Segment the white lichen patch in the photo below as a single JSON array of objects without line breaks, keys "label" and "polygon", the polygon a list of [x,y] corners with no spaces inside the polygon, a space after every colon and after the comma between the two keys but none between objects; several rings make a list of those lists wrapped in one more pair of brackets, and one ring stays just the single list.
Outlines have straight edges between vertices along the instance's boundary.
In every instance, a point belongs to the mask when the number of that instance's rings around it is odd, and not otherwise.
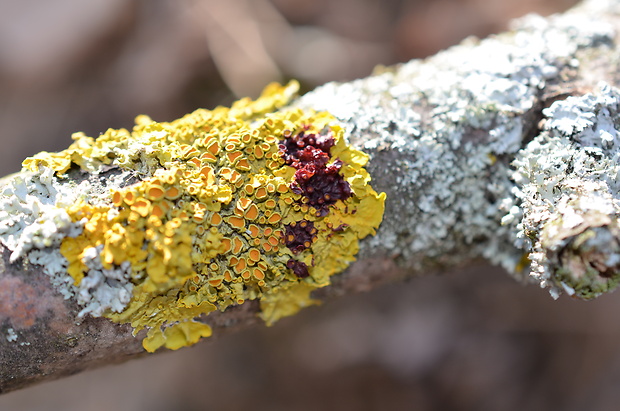
[{"label": "white lichen patch", "polygon": [[19,175],[14,178],[4,187],[0,196],[0,242],[12,251],[10,259],[13,263],[32,249],[40,249],[55,246],[67,235],[79,233],[80,229],[78,225],[74,224],[67,213],[62,208],[58,208],[55,204],[59,195],[51,169],[43,169],[39,174]]},{"label": "white lichen patch", "polygon": [[18,335],[16,333],[13,328],[8,328],[7,331],[6,340],[10,342],[14,342],[18,339]]},{"label": "white lichen patch", "polygon": [[133,284],[129,281],[131,276],[131,265],[128,261],[111,269],[105,269],[102,265],[100,258],[102,246],[97,247],[99,248],[91,247],[85,250],[82,260],[89,269],[88,275],[80,282],[77,294],[77,302],[84,307],[77,316],[82,317],[87,314],[97,317],[101,316],[105,311],[110,310],[114,312],[121,312],[127,305],[131,299],[133,287]]},{"label": "white lichen patch", "polygon": [[74,284],[74,279],[67,274],[67,269],[68,265],[67,260],[63,257],[58,248],[53,248],[49,247],[41,250],[33,250],[28,253],[28,259],[30,263],[42,267],[43,272],[50,277],[50,281],[53,287],[61,293],[65,299],[69,299],[75,295],[78,289]]},{"label": "white lichen patch", "polygon": [[83,178],[57,178],[51,168],[41,167],[38,173],[23,172],[8,181],[0,194],[0,242],[11,251],[10,262],[15,262],[22,257],[27,263],[41,266],[43,272],[49,276],[52,286],[67,299],[77,295],[77,303],[83,307],[79,315],[81,317],[88,313],[94,316],[101,316],[107,309],[118,313],[125,308],[131,297],[132,285],[128,282],[130,268],[124,265],[103,270],[96,248],[92,253],[85,252],[83,261],[90,269],[90,274],[77,287],[74,283],[74,279],[67,273],[68,263],[59,250],[60,242],[67,237],[75,237],[82,233],[84,221],[73,222],[65,209],[80,200],[95,205],[110,205],[106,195],[112,187],[121,187],[126,181],[133,180],[133,173],[127,171],[108,173],[101,167],[96,170],[103,174],[83,175]]},{"label": "white lichen patch", "polygon": [[521,152],[514,163],[516,170],[512,176],[518,188],[514,190],[516,203],[505,202],[509,211],[502,221],[515,229],[517,246],[527,252],[531,261],[531,275],[556,296],[563,291],[571,295],[576,294],[583,298],[592,298],[615,287],[618,282],[618,269],[620,265],[620,252],[617,217],[620,213],[620,189],[618,177],[620,173],[620,91],[602,83],[598,92],[556,102],[542,113],[546,116],[544,131]]},{"label": "white lichen patch", "polygon": [[415,60],[371,77],[344,84],[330,83],[302,97],[296,104],[301,107],[330,111],[347,125],[347,136],[351,143],[371,153],[370,171],[373,179],[388,196],[386,216],[377,236],[364,240],[362,253],[384,252],[401,257],[403,261],[420,261],[420,257],[473,256],[483,255],[513,271],[523,252],[510,245],[512,232],[499,224],[504,213],[499,205],[511,207],[510,199],[503,205],[503,199],[510,198],[514,183],[509,180],[510,168],[505,159],[513,156],[524,146],[524,137],[535,130],[537,119],[535,113],[544,87],[551,81],[556,81],[564,69],[576,70],[575,56],[580,48],[612,43],[613,32],[607,24],[570,15],[547,19],[531,16],[517,23],[517,31],[481,41],[472,39],[425,60]]}]

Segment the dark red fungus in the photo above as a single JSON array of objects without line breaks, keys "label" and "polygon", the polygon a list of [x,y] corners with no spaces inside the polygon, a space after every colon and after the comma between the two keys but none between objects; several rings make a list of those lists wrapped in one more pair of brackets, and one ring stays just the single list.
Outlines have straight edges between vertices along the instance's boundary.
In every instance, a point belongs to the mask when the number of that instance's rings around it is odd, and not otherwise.
[{"label": "dark red fungus", "polygon": [[303,262],[298,261],[293,259],[289,259],[287,263],[287,267],[292,270],[295,275],[299,278],[305,278],[309,276],[308,266]]},{"label": "dark red fungus", "polygon": [[300,220],[302,221],[292,223],[285,226],[284,241],[285,245],[295,254],[297,254],[308,248],[316,238],[317,229],[315,227],[313,222],[305,220]]},{"label": "dark red fungus", "polygon": [[331,147],[335,144],[332,134],[318,135],[302,131],[294,136],[289,132],[284,133],[285,138],[279,145],[281,155],[287,164],[297,169],[291,187],[292,191],[303,196],[305,203],[316,208],[320,217],[328,214],[328,207],[340,200],[345,200],[351,196],[352,192],[349,184],[339,173],[343,163],[338,159],[329,165]]},{"label": "dark red fungus", "polygon": [[299,161],[300,157],[299,153],[305,149],[306,147],[314,149],[327,155],[327,160],[329,160],[330,149],[334,146],[335,141],[331,134],[323,135],[317,135],[313,133],[309,133],[307,134],[303,131],[294,136],[288,130],[283,133],[285,138],[279,145],[280,151],[284,159],[288,165],[293,165],[294,162]]}]

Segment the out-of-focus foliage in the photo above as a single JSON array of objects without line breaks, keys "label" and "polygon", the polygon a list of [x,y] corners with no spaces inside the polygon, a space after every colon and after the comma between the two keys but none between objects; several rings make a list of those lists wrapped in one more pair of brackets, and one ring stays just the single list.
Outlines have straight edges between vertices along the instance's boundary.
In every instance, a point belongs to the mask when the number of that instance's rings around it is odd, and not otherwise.
[{"label": "out-of-focus foliage", "polygon": [[72,132],[82,131],[94,136],[108,128],[130,127],[136,114],[147,114],[157,121],[169,121],[199,107],[211,108],[218,104],[227,104],[242,96],[256,97],[267,83],[296,78],[306,91],[330,80],[344,81],[368,75],[377,64],[385,65],[428,55],[457,42],[469,35],[483,36],[503,29],[509,19],[531,11],[548,13],[566,8],[576,0],[432,0],[312,0],[88,0],[58,0],[47,2],[0,0],[0,139],[3,149],[0,153],[0,175],[18,171],[21,159],[41,150],[55,151],[67,147]]}]

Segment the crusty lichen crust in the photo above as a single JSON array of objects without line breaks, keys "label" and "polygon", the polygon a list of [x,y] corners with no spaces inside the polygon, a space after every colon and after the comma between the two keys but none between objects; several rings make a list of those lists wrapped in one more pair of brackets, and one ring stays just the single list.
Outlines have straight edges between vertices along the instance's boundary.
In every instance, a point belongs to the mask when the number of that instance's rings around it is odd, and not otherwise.
[{"label": "crusty lichen crust", "polygon": [[[281,109],[296,94],[298,83],[285,86],[270,84],[256,101],[241,99],[230,108],[201,109],[167,124],[140,115],[133,130],[109,130],[96,139],[75,133],[73,145],[59,153],[41,153],[25,160],[22,166],[32,172],[34,181],[43,174],[50,187],[47,196],[53,200],[48,209],[61,209],[63,228],[52,230],[55,239],[46,245],[37,245],[16,228],[21,224],[8,224],[6,229],[0,226],[0,239],[13,250],[19,245],[21,251],[12,258],[27,256],[29,249],[35,263],[47,264],[54,254],[47,249],[57,247],[65,264],[55,264],[71,276],[78,300],[91,315],[102,315],[120,323],[131,323],[135,330],[149,329],[142,346],[149,352],[164,346],[174,350],[210,335],[211,327],[195,320],[195,317],[258,298],[261,306],[260,315],[268,325],[314,302],[309,293],[330,283],[330,276],[343,271],[358,252],[358,240],[375,232],[383,216],[385,194],[376,193],[369,184],[370,176],[363,167],[368,160],[367,155],[346,145],[342,129],[329,113]],[[49,191],[68,191],[62,188],[67,174],[78,167],[84,172],[95,175],[117,168],[131,184],[110,184],[110,191],[95,198],[91,194],[49,195]],[[46,195],[43,191],[24,182],[14,184],[4,195],[24,189],[31,196]],[[39,223],[47,221],[45,213],[34,216]],[[107,305],[93,301],[109,301]]]}]

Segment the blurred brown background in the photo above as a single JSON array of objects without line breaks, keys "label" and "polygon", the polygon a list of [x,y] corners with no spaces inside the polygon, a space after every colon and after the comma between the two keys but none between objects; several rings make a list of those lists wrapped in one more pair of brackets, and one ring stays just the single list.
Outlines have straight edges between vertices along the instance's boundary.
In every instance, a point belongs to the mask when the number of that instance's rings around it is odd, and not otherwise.
[{"label": "blurred brown background", "polygon": [[[481,266],[459,274],[415,279],[312,309],[269,328],[255,328],[176,352],[171,352],[83,374],[0,397],[0,410],[152,410],[617,410],[620,399],[616,389],[620,382],[620,322],[613,319],[620,310],[620,295],[610,295],[588,304],[563,298],[555,302],[542,290],[518,285],[499,270]],[[567,9],[575,0],[136,0],[0,0],[0,175],[19,170],[21,159],[38,151],[64,149],[70,142],[70,133],[80,130],[94,136],[108,128],[131,127],[134,115],[145,113],[157,120],[170,120],[196,108],[228,104],[238,96],[255,96],[268,81],[298,78],[306,91],[330,80],[344,81],[368,75],[374,66],[428,56],[471,35],[484,36],[504,29],[509,19],[531,12],[546,14]]]}]

